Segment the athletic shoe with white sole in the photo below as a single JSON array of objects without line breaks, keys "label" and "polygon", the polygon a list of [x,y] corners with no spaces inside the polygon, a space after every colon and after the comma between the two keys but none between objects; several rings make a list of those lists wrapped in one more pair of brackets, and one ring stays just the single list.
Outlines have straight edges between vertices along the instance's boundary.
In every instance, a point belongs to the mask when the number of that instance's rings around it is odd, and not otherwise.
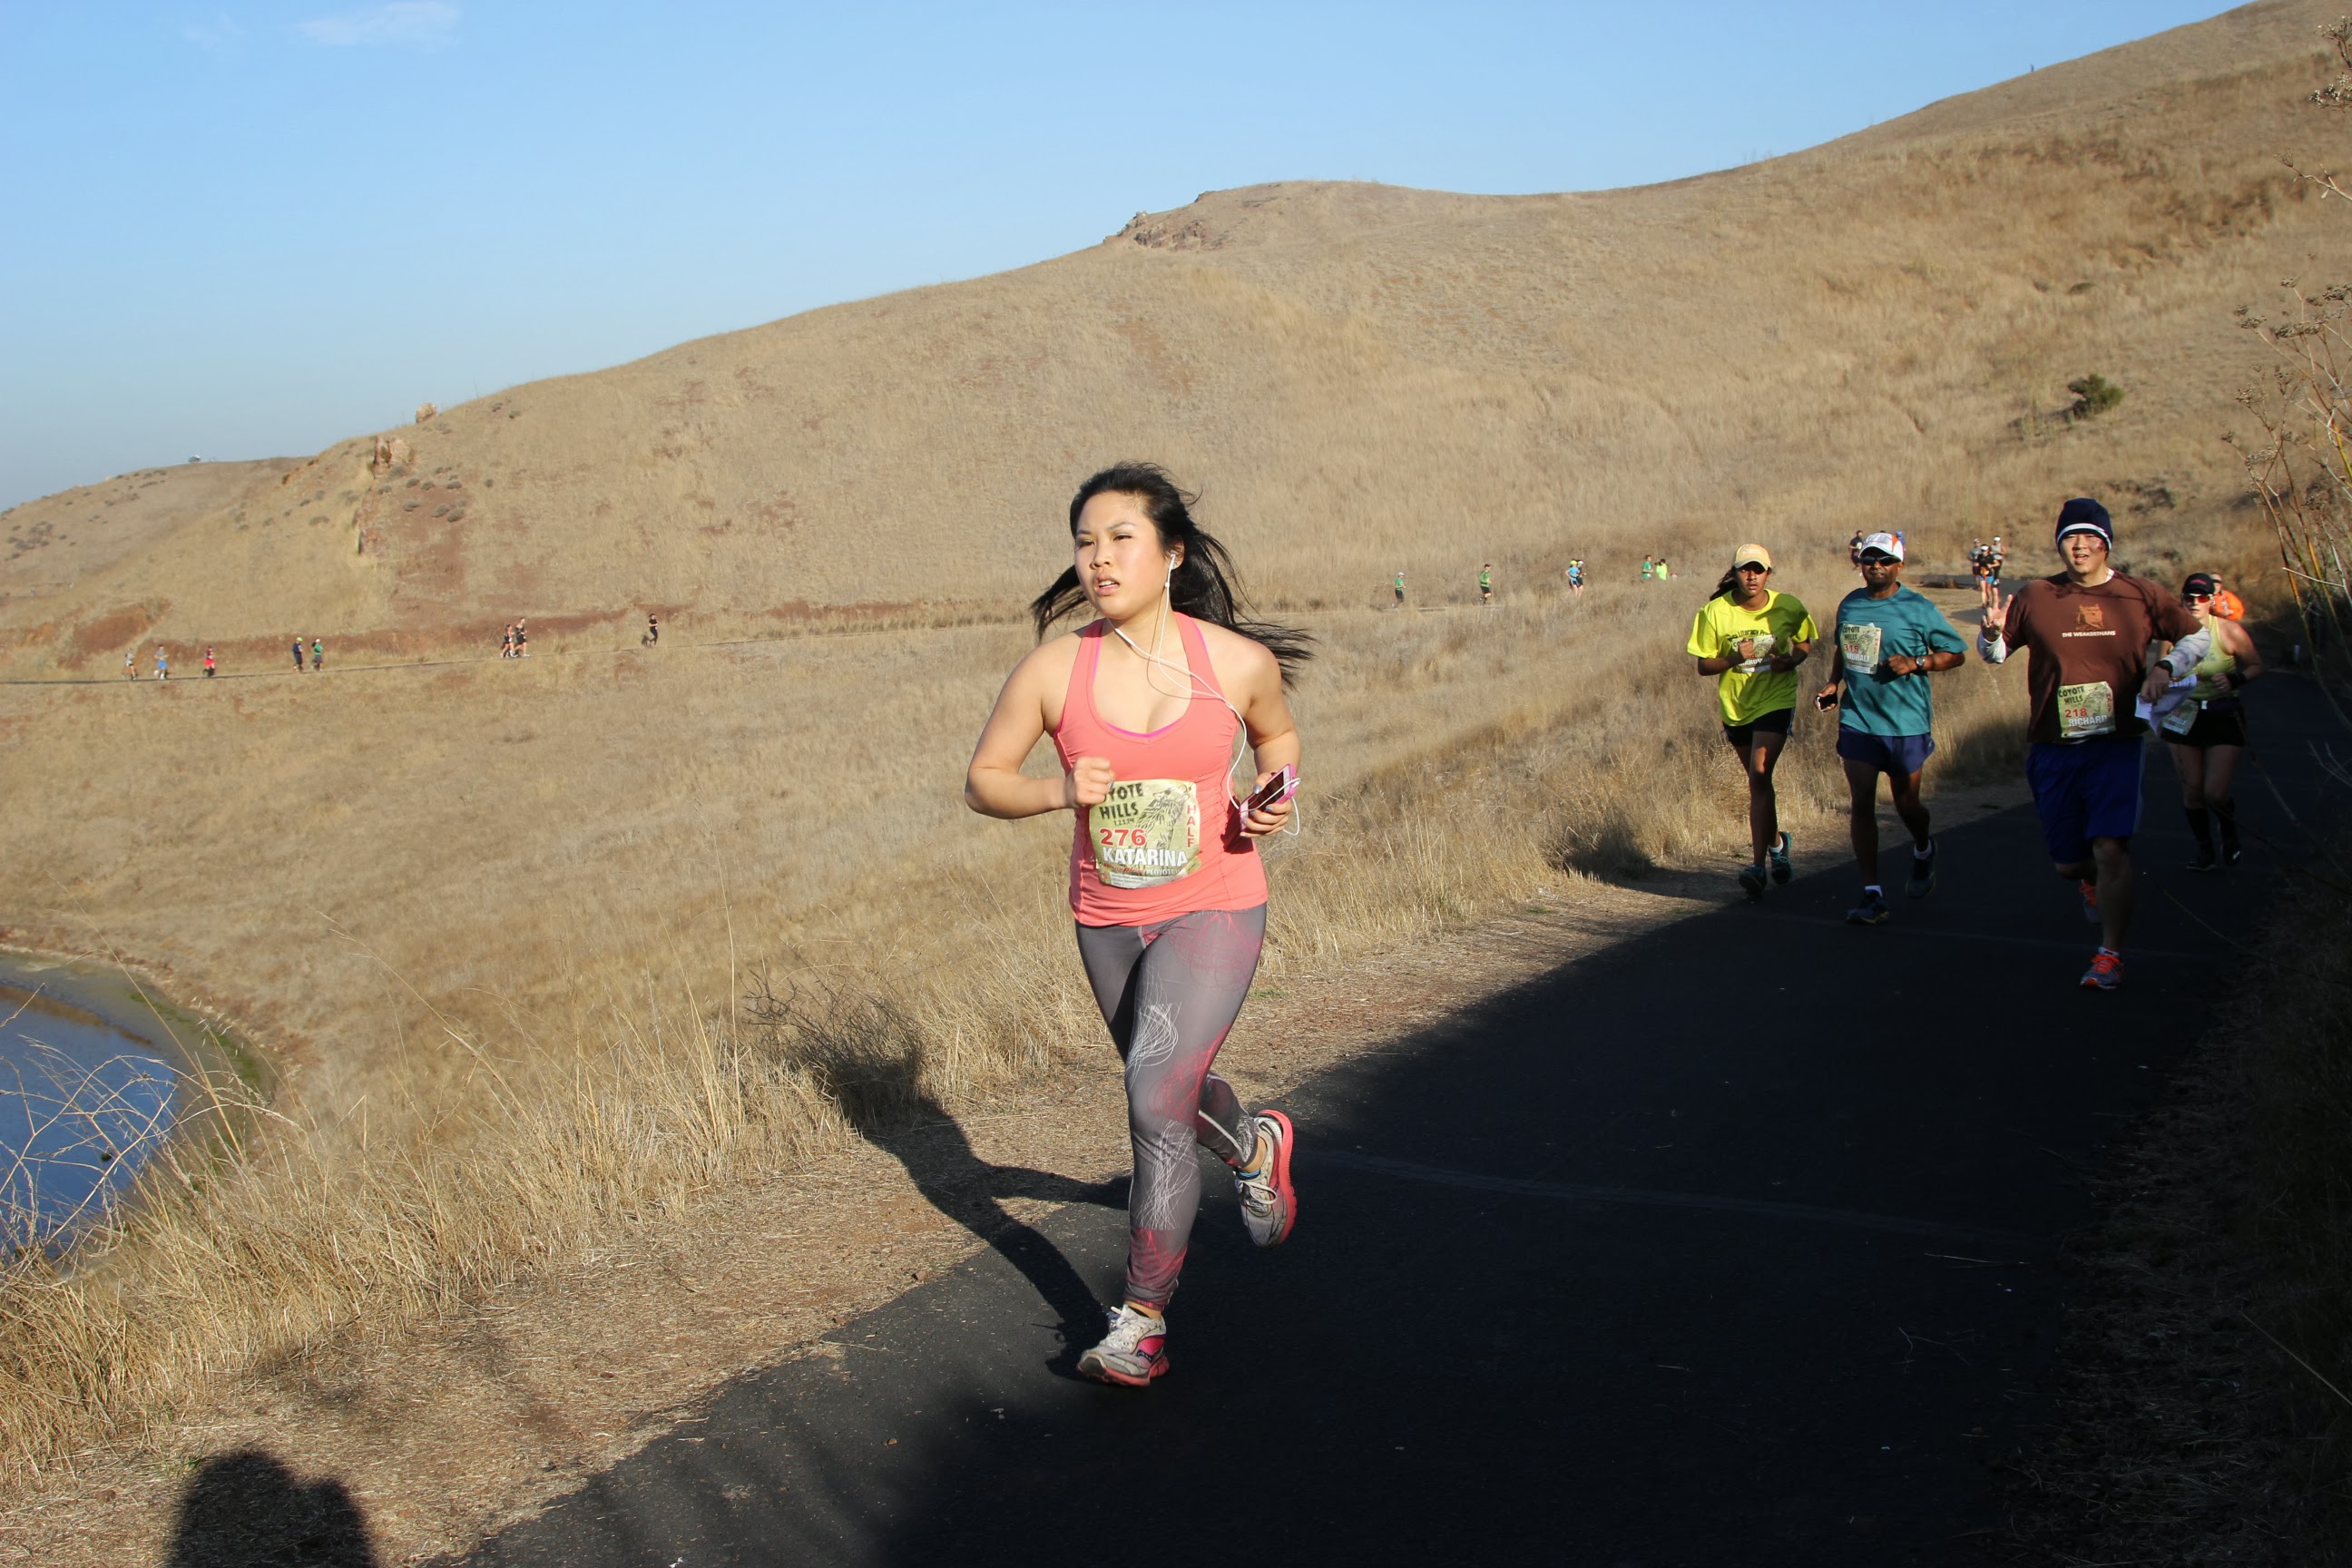
[{"label": "athletic shoe with white sole", "polygon": [[2117,990],[2122,983],[2122,962],[2120,954],[2103,947],[2096,952],[2090,966],[2080,980],[2081,987],[2110,991]]},{"label": "athletic shoe with white sole", "polygon": [[1759,901],[1764,898],[1768,886],[1768,875],[1764,866],[1752,864],[1741,868],[1738,874],[1739,885],[1751,901]]},{"label": "athletic shoe with white sole", "polygon": [[1937,885],[1936,847],[1931,839],[1927,855],[1921,856],[1915,850],[1906,889],[1906,896],[1913,900],[1922,899],[1933,892]]},{"label": "athletic shoe with white sole", "polygon": [[1128,1386],[1143,1387],[1168,1371],[1165,1320],[1123,1304],[1108,1312],[1108,1331],[1104,1339],[1081,1355],[1077,1364],[1080,1373],[1103,1382]]},{"label": "athletic shoe with white sole", "polygon": [[1253,1118],[1263,1163],[1255,1175],[1235,1171],[1233,1176],[1245,1226],[1252,1241],[1260,1247],[1271,1247],[1283,1242],[1290,1233],[1297,1216],[1297,1202],[1289,1173],[1295,1133],[1290,1119],[1280,1110],[1264,1110]]},{"label": "athletic shoe with white sole", "polygon": [[1778,836],[1777,843],[1768,850],[1770,879],[1776,884],[1785,885],[1791,880],[1793,873],[1790,858],[1791,841],[1789,834],[1782,830]]}]

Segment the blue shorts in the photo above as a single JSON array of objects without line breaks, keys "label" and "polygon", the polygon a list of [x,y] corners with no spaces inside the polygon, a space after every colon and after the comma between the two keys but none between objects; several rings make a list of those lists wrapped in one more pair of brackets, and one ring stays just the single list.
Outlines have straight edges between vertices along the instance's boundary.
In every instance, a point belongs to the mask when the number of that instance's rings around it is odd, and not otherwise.
[{"label": "blue shorts", "polygon": [[1842,758],[1864,763],[1889,774],[1906,776],[1918,773],[1935,749],[1934,738],[1927,734],[1883,736],[1841,726],[1835,752]]},{"label": "blue shorts", "polygon": [[2088,858],[2093,839],[2110,837],[2127,841],[2137,831],[2141,815],[2142,742],[2138,737],[2105,737],[2071,743],[2035,742],[2029,747],[2027,772],[2049,853],[2055,865],[2076,866]]}]

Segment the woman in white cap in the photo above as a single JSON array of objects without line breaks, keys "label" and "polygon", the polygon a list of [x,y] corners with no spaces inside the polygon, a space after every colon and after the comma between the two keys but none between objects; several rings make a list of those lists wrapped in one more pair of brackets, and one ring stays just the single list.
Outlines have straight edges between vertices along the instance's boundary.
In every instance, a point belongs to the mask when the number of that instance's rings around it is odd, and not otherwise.
[{"label": "woman in white cap", "polygon": [[1769,883],[1785,883],[1792,878],[1789,836],[1779,828],[1772,770],[1790,731],[1798,691],[1796,672],[1818,639],[1818,628],[1801,601],[1771,589],[1772,558],[1761,543],[1741,544],[1714,594],[1696,615],[1685,651],[1696,659],[1697,673],[1716,679],[1719,713],[1726,738],[1739,759],[1748,784],[1752,862],[1739,872],[1739,883],[1750,900],[1761,900]]},{"label": "woman in white cap", "polygon": [[[2264,670],[2250,632],[2221,614],[2219,578],[2200,571],[2186,577],[2180,594],[2181,606],[2211,633],[2210,645],[2193,668],[2198,682],[2158,724],[2180,781],[2184,811],[2198,847],[2187,868],[2203,872],[2238,863],[2242,855],[2232,795],[2234,773],[2247,744],[2247,726],[2239,691]],[[2220,852],[2215,851],[2214,826],[2220,826]]]}]

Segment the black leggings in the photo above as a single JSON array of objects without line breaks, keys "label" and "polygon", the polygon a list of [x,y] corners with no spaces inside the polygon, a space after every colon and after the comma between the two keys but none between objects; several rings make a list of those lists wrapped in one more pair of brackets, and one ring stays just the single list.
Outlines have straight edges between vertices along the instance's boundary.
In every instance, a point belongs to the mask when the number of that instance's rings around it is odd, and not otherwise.
[{"label": "black leggings", "polygon": [[1130,1241],[1125,1296],[1138,1304],[1163,1307],[1176,1287],[1200,1198],[1201,1178],[1193,1150],[1200,1143],[1231,1164],[1244,1164],[1255,1152],[1255,1129],[1228,1082],[1208,1069],[1239,1012],[1260,958],[1266,912],[1262,905],[1244,910],[1202,910],[1141,926],[1077,926],[1078,947],[1093,991],[1123,1061],[1134,1162],[1129,1209]]}]

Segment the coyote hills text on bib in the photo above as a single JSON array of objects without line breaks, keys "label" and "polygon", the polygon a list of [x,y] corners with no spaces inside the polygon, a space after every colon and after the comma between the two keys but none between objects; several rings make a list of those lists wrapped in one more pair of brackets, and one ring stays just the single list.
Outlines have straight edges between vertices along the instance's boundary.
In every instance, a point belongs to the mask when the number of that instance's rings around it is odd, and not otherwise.
[{"label": "coyote hills text on bib", "polygon": [[2112,688],[2105,680],[2062,686],[2059,690],[2060,731],[2063,739],[2074,740],[2111,734],[2116,729]]},{"label": "coyote hills text on bib", "polygon": [[1196,872],[1202,865],[1200,810],[1196,785],[1190,780],[1150,779],[1115,782],[1103,803],[1089,808],[1089,825],[1093,854],[1101,881],[1113,888],[1134,889],[1160,886]]}]

